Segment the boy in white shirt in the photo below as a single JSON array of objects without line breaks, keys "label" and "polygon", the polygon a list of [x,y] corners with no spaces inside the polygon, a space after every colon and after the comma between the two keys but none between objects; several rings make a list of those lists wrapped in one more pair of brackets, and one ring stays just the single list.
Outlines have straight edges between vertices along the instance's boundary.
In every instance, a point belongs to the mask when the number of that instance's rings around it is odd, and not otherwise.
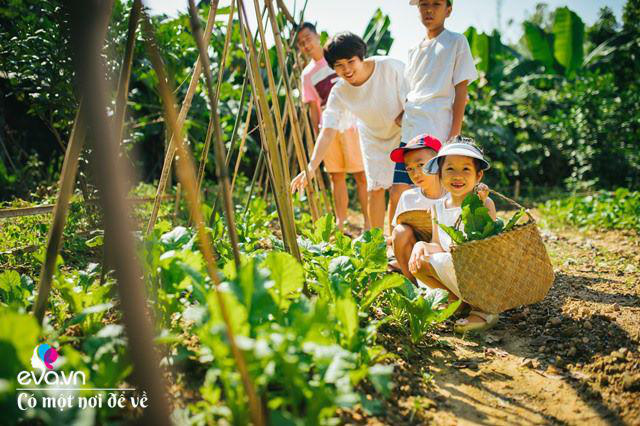
[{"label": "boy in white shirt", "polygon": [[[366,181],[358,133],[355,120],[351,114],[346,113],[340,124],[340,129],[332,143],[324,160],[325,168],[331,179],[338,228],[342,230],[347,217],[348,203],[348,194],[346,180],[346,174],[352,174],[356,182],[357,194],[363,211],[365,228],[369,228]],[[298,49],[311,60],[302,73],[302,101],[309,104],[311,122],[318,133],[322,124],[322,111],[326,104],[332,88],[339,79],[338,75],[328,65],[324,57],[324,52],[315,25],[305,21],[301,26],[296,35]]]},{"label": "boy in white shirt", "polygon": [[424,173],[423,168],[430,160],[436,156],[442,145],[438,139],[431,135],[423,134],[413,139],[405,146],[391,151],[390,159],[396,163],[404,163],[408,176],[416,187],[403,192],[398,202],[392,224],[393,228],[392,237],[393,249],[397,264],[392,266],[400,269],[405,276],[414,283],[417,281],[409,269],[408,264],[414,246],[419,238],[418,232],[406,223],[397,224],[398,218],[404,213],[410,211],[418,211],[426,217],[430,217],[428,213],[439,200],[449,195],[442,187],[438,176]]},{"label": "boy in white shirt", "polygon": [[[331,142],[340,128],[340,117],[346,112],[350,112],[357,117],[367,185],[369,217],[372,227],[383,228],[386,208],[385,193],[393,184],[394,164],[389,157],[391,151],[399,146],[401,135],[401,128],[396,124],[396,120],[402,112],[407,91],[406,81],[404,77],[404,63],[391,58],[377,56],[366,58],[366,45],[360,37],[351,33],[341,33],[336,35],[326,47],[324,55],[328,63],[341,78],[332,89],[322,117],[323,127],[318,137],[308,169],[309,176],[314,177],[315,171],[327,154]],[[291,186],[293,191],[300,190],[307,184],[305,174],[301,173],[293,179]]]},{"label": "boy in white shirt", "polygon": [[[464,35],[447,30],[444,26],[445,20],[452,14],[452,0],[410,0],[410,5],[417,6],[421,20],[427,31],[426,37],[409,52],[409,60],[405,74],[409,87],[402,121],[402,140],[405,144],[419,134],[428,133],[445,142],[461,133],[465,107],[467,102],[467,85],[479,77],[477,72],[467,39]],[[397,164],[393,183],[408,183],[409,179],[402,164]]]}]

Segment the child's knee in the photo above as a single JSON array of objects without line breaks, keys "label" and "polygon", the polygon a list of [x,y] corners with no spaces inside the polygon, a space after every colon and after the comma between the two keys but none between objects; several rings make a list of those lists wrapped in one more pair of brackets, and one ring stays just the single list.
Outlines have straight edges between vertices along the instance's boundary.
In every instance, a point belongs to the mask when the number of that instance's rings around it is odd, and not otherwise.
[{"label": "child's knee", "polygon": [[400,224],[395,226],[392,232],[392,240],[394,244],[404,244],[413,240],[415,243],[415,238],[413,229],[409,225]]}]

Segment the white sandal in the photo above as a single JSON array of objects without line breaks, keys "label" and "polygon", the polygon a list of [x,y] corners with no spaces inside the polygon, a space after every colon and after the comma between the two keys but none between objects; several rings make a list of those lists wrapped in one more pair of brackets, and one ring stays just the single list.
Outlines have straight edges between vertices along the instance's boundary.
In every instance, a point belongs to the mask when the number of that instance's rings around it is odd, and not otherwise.
[{"label": "white sandal", "polygon": [[466,318],[457,320],[454,326],[454,332],[461,334],[472,332],[482,332],[487,330],[495,326],[498,322],[499,318],[499,314],[491,314],[480,311],[475,310],[471,310],[468,316],[476,316],[482,318],[484,321],[484,323],[478,322],[471,322]]}]

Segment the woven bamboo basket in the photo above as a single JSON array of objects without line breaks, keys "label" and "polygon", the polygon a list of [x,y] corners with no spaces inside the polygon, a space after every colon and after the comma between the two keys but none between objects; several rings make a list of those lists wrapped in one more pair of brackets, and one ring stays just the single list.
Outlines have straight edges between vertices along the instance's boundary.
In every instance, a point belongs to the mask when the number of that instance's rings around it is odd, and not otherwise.
[{"label": "woven bamboo basket", "polygon": [[[525,208],[528,223],[516,226],[510,230],[483,240],[472,241],[452,247],[453,262],[460,292],[463,300],[476,308],[488,313],[499,313],[522,305],[533,304],[544,299],[554,280],[554,272],[535,220]],[[504,195],[490,191],[519,208],[523,207]]]},{"label": "woven bamboo basket", "polygon": [[413,228],[416,238],[420,241],[425,241],[430,242],[432,235],[432,221],[431,212],[427,210],[410,210],[401,213],[396,220],[396,223],[410,226]]}]

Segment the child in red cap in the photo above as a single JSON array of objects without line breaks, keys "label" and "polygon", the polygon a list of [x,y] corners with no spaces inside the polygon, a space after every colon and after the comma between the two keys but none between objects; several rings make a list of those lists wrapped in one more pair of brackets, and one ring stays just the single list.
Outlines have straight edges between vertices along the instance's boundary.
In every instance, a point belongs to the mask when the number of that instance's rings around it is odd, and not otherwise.
[{"label": "child in red cap", "polygon": [[415,187],[402,193],[398,203],[392,223],[393,230],[392,235],[393,249],[397,265],[391,264],[392,267],[398,267],[407,278],[416,284],[416,279],[409,270],[408,263],[414,246],[422,234],[408,221],[404,221],[403,217],[409,217],[408,212],[419,212],[425,216],[426,221],[429,212],[437,201],[448,195],[441,185],[438,175],[425,174],[422,169],[430,160],[436,156],[442,145],[439,139],[431,135],[423,134],[414,138],[406,145],[392,151],[389,158],[396,163],[404,163],[408,174]]}]

